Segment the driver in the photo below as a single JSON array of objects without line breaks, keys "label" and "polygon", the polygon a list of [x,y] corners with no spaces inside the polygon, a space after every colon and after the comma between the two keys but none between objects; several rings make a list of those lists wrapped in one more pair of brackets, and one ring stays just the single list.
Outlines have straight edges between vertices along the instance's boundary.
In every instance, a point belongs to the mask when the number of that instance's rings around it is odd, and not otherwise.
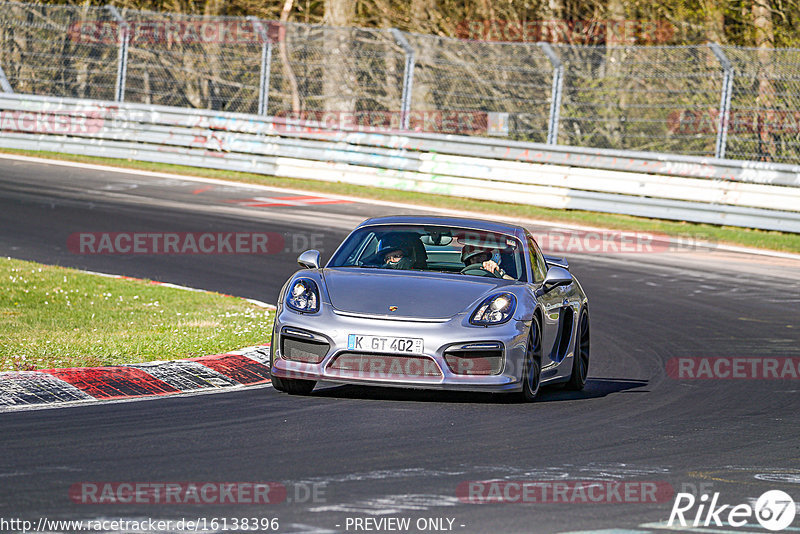
[{"label": "driver", "polygon": [[381,247],[377,254],[383,262],[380,268],[397,269],[405,270],[412,269],[414,261],[411,257],[407,246],[399,240],[393,239],[381,244]]},{"label": "driver", "polygon": [[492,276],[505,279],[512,279],[514,278],[505,273],[505,271],[499,267],[498,263],[491,258],[493,250],[473,245],[467,245],[463,247],[461,254],[461,261],[465,264],[465,268],[460,273],[481,276]]}]

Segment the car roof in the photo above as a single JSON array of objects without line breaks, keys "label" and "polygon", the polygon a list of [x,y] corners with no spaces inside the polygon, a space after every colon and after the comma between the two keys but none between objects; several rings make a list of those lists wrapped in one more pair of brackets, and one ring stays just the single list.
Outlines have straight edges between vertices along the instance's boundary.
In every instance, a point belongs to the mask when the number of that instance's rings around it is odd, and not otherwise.
[{"label": "car roof", "polygon": [[516,236],[524,241],[524,228],[518,225],[461,217],[423,215],[425,216],[405,215],[396,215],[392,216],[377,217],[368,219],[361,223],[358,228],[375,225],[429,225],[459,227],[477,230],[500,233]]}]

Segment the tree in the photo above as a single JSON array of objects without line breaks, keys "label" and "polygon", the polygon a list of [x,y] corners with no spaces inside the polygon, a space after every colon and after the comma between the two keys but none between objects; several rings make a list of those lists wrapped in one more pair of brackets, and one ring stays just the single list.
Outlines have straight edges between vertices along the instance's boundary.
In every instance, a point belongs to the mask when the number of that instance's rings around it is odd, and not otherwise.
[{"label": "tree", "polygon": [[353,92],[355,64],[351,54],[353,34],[347,28],[355,25],[356,5],[356,0],[324,0],[324,9],[323,24],[330,27],[323,30],[324,35],[323,39],[324,47],[321,60],[323,65],[322,104],[325,110],[345,113],[354,111],[355,104]]},{"label": "tree", "polygon": [[757,55],[760,66],[758,77],[758,95],[756,99],[756,104],[759,109],[768,111],[759,113],[758,120],[758,133],[759,151],[762,155],[762,159],[771,160],[776,153],[776,148],[772,133],[772,118],[775,105],[775,90],[773,84],[775,76],[772,60],[775,39],[771,6],[768,0],[754,0],[751,10],[753,22],[755,46],[758,50]]}]

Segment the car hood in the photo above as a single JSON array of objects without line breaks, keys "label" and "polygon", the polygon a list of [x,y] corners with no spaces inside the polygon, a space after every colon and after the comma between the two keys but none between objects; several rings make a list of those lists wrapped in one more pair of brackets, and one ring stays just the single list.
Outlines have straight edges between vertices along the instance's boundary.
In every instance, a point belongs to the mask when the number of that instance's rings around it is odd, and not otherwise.
[{"label": "car hood", "polygon": [[[508,281],[493,278],[432,273],[416,273],[408,271],[390,271],[367,269],[340,269],[325,269],[323,275],[331,303],[336,310],[361,315],[374,315],[429,319],[449,318],[464,311],[482,297],[498,287],[508,285]],[[389,307],[397,307],[396,311],[391,311]]]}]

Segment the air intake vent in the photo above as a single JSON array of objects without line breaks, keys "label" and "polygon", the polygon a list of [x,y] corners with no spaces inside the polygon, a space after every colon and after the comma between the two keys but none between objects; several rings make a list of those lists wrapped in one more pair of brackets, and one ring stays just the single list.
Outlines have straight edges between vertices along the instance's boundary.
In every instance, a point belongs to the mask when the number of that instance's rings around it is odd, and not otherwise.
[{"label": "air intake vent", "polygon": [[299,339],[292,337],[287,337],[285,334],[281,336],[281,357],[287,360],[315,364],[320,363],[328,352],[330,347],[328,343],[306,339]]},{"label": "air intake vent", "polygon": [[446,351],[444,354],[447,365],[454,374],[465,375],[497,375],[502,371],[504,360],[502,350],[455,350],[451,349]]},{"label": "air intake vent", "polygon": [[443,376],[439,367],[432,359],[426,357],[385,354],[370,354],[350,352],[344,352],[337,356],[329,366],[328,371],[337,371],[339,375],[355,378],[374,379],[430,378]]}]

